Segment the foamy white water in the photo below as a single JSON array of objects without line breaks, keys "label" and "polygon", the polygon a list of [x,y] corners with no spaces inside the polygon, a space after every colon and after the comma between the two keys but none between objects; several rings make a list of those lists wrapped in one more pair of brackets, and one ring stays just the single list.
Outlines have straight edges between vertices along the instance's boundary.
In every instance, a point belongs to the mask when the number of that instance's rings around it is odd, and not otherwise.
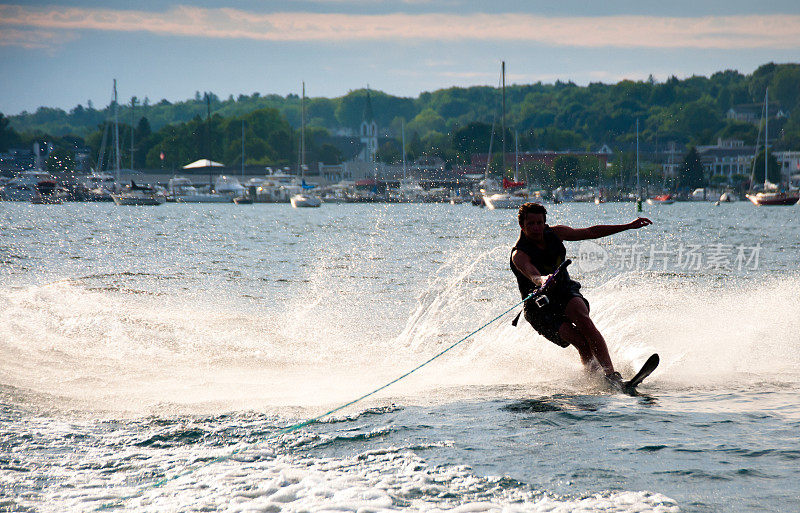
[{"label": "foamy white water", "polygon": [[[274,438],[278,428],[320,414],[384,384],[436,354],[520,300],[508,266],[509,249],[518,234],[513,213],[443,205],[327,205],[315,212],[295,211],[284,205],[168,205],[154,209],[127,209],[106,205],[31,206],[2,204],[0,238],[0,400],[4,409],[0,464],[1,508],[84,512],[124,496],[115,506],[135,510],[270,510],[651,511],[788,510],[799,504],[786,490],[797,475],[793,432],[798,426],[800,302],[795,254],[800,245],[795,209],[755,209],[748,205],[675,205],[649,211],[656,225],[601,241],[610,255],[636,244],[761,246],[757,269],[619,269],[610,264],[589,274],[574,270],[622,374],[631,374],[653,351],[662,354],[662,365],[642,388],[643,398],[609,396],[595,378],[584,373],[575,352],[543,341],[529,326],[511,327],[511,313],[407,379],[336,415],[336,420]],[[629,221],[631,205],[553,205],[549,220],[575,225]]]}]

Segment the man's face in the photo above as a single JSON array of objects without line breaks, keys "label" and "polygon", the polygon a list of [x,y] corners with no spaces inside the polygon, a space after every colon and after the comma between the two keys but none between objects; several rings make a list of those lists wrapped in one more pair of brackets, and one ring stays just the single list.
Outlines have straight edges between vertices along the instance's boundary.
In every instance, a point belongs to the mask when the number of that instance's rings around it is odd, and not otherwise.
[{"label": "man's face", "polygon": [[545,226],[545,216],[540,213],[528,213],[521,228],[527,238],[538,240],[541,239]]}]

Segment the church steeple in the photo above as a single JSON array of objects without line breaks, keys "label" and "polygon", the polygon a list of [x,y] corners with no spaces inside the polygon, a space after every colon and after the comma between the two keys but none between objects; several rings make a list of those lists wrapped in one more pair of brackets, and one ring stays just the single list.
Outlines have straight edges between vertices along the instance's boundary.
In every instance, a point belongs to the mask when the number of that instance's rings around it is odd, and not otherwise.
[{"label": "church steeple", "polygon": [[369,86],[367,87],[365,104],[360,131],[361,141],[365,146],[362,156],[363,160],[369,162],[375,162],[378,148],[378,128],[374,117]]},{"label": "church steeple", "polygon": [[374,119],[374,115],[372,106],[369,85],[366,92],[366,101],[362,121],[363,122],[371,123]]}]

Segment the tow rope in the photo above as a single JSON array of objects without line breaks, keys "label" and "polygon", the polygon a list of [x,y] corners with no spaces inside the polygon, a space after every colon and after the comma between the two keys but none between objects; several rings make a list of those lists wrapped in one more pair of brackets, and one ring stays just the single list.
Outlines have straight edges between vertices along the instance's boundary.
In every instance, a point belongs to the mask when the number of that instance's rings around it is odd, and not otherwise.
[{"label": "tow rope", "polygon": [[[267,436],[264,440],[269,440],[285,434],[290,433],[317,422],[324,418],[372,396],[405,378],[429,364],[501,318],[536,295],[540,295],[554,280],[563,268],[570,264],[572,260],[568,259],[560,265],[556,271],[546,280],[544,284],[526,297],[470,333],[407,372],[387,383],[359,397],[315,417],[280,429]],[[158,488],[178,478],[192,473],[200,469],[229,459],[256,444],[252,443],[226,454],[187,468],[182,471],[141,488],[140,492],[149,488]],[[98,511],[110,509],[138,495],[128,495],[103,504],[93,511]]]}]

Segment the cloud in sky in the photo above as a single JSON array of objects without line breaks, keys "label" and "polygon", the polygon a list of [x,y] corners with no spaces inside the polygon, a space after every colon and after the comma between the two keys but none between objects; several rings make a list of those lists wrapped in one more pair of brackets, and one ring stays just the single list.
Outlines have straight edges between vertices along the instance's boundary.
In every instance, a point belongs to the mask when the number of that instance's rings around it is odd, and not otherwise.
[{"label": "cloud in sky", "polygon": [[[0,31],[0,46],[12,46],[21,47],[27,49],[50,49],[59,44],[65,42],[65,38],[71,40],[77,37],[73,34],[63,34],[59,32],[50,30],[49,31],[11,28],[12,29],[4,28]],[[3,22],[0,22],[1,27]]]},{"label": "cloud in sky", "polygon": [[400,13],[361,15],[332,13],[292,12],[259,13],[227,8],[215,9],[181,6],[164,11],[117,10],[73,7],[30,7],[19,5],[0,5],[0,44],[36,48],[57,45],[59,40],[51,31],[58,30],[73,35],[79,31],[144,32],[165,36],[235,39],[275,42],[323,42],[379,40],[394,41],[478,41],[525,42],[556,46],[591,48],[635,48],[666,49],[687,48],[710,49],[790,49],[800,47],[800,15],[754,15],[679,17],[628,15],[587,17],[545,16],[525,13],[477,14],[460,15],[443,13],[409,14]]}]

